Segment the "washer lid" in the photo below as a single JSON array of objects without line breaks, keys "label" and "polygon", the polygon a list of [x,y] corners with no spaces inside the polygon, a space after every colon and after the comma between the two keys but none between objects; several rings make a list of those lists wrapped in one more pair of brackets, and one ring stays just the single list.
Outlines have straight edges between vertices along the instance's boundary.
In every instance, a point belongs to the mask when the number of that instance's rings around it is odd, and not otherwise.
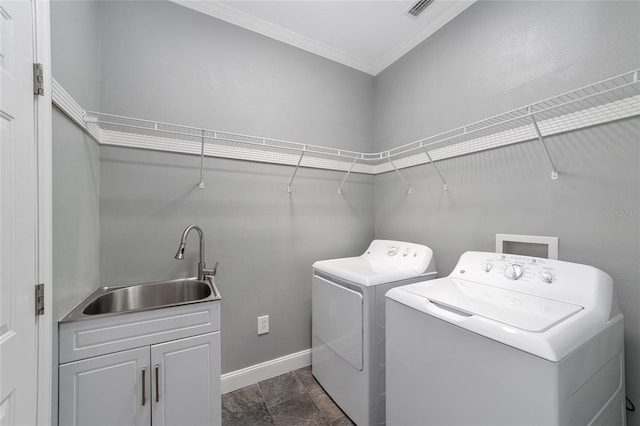
[{"label": "washer lid", "polygon": [[403,280],[421,275],[424,271],[372,261],[362,256],[358,257],[336,259],[319,261],[314,263],[313,267],[318,270],[354,283],[366,286],[371,286]]},{"label": "washer lid", "polygon": [[550,299],[533,296],[488,285],[454,278],[446,278],[402,287],[403,291],[425,298],[438,307],[465,316],[479,316],[523,330],[534,332],[542,332],[554,326],[583,309],[584,307]]}]

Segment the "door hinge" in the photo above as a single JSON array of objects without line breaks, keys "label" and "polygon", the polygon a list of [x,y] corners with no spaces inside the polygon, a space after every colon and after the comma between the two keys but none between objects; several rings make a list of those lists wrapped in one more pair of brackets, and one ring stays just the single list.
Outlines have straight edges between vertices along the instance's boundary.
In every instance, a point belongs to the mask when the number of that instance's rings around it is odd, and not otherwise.
[{"label": "door hinge", "polygon": [[36,316],[43,315],[44,315],[44,284],[37,284],[35,287],[35,312]]},{"label": "door hinge", "polygon": [[34,94],[37,95],[44,96],[44,74],[43,65],[40,63],[33,63],[33,74]]}]

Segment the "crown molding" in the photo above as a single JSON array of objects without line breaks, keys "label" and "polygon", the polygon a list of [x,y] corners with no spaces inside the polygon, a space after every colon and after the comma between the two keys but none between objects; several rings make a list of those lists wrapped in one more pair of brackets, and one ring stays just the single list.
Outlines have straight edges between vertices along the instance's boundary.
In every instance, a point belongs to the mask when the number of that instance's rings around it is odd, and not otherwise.
[{"label": "crown molding", "polygon": [[[352,56],[339,49],[324,44],[277,25],[251,15],[219,2],[203,0],[169,0],[174,3],[263,35],[363,72],[375,76],[427,38],[476,1],[477,0],[461,1],[443,1],[434,3],[432,7],[436,6],[439,8],[433,16],[427,16],[428,20],[420,31],[403,43],[399,45],[378,61],[374,63],[368,63]],[[425,13],[432,13],[428,9]]]}]

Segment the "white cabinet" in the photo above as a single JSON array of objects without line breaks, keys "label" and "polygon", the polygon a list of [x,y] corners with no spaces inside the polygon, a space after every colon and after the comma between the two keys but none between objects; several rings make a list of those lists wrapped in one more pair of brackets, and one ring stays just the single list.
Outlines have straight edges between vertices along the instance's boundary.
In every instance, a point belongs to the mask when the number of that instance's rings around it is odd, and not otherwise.
[{"label": "white cabinet", "polygon": [[219,332],[193,337],[68,363],[60,366],[59,426],[79,426],[83,425],[100,426],[119,426],[220,425],[220,398]]},{"label": "white cabinet", "polygon": [[187,425],[220,425],[220,404],[213,402],[220,396],[220,377],[219,346],[220,332],[209,334],[151,346],[151,365],[153,370],[152,383],[153,390],[152,411],[152,420],[153,426]]},{"label": "white cabinet", "polygon": [[59,323],[60,354],[59,379],[59,426],[183,426],[220,426],[221,420],[219,301],[215,301],[107,317]]},{"label": "white cabinet", "polygon": [[[144,347],[69,363],[61,366],[59,370],[59,425],[126,426],[149,426],[151,418],[148,393],[150,388],[149,363],[149,347]],[[142,400],[147,393],[146,401]]]}]

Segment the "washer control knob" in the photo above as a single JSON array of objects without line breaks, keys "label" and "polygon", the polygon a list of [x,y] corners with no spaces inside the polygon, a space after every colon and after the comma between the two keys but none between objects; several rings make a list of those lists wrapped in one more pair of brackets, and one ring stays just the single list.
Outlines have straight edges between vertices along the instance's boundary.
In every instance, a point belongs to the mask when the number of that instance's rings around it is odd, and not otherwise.
[{"label": "washer control knob", "polygon": [[520,279],[523,276],[524,272],[524,267],[518,264],[510,264],[505,268],[504,273],[505,277],[509,279],[516,280]]},{"label": "washer control knob", "polygon": [[398,251],[398,247],[396,246],[388,246],[387,250],[387,254],[390,256],[394,256],[397,252]]},{"label": "washer control knob", "polygon": [[409,256],[407,255],[410,253],[410,249],[408,248],[407,247],[403,253],[403,257]]},{"label": "washer control knob", "polygon": [[543,271],[540,275],[542,281],[549,284],[553,282],[554,278],[554,276],[551,272],[545,271]]},{"label": "washer control knob", "polygon": [[490,272],[493,266],[492,264],[487,262],[482,264],[481,267],[484,272]]}]

